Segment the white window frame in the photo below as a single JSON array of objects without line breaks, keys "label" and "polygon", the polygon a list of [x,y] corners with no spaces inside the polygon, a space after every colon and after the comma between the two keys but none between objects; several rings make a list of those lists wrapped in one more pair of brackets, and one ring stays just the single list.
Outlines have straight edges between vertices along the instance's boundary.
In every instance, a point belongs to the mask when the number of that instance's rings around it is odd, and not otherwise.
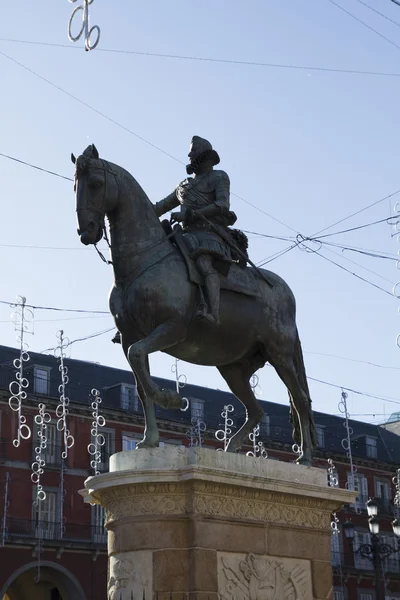
[{"label": "white window frame", "polygon": [[358,589],[357,592],[357,600],[375,600],[375,591],[371,589]]},{"label": "white window frame", "polygon": [[367,458],[376,459],[377,459],[377,439],[374,437],[370,436],[366,436],[365,438],[366,444],[366,450]]},{"label": "white window frame", "polygon": [[[393,572],[397,573],[399,569],[399,553],[395,552],[385,559],[383,559],[384,570],[386,571]],[[398,546],[396,535],[387,533],[389,534],[380,534],[380,540],[391,547],[395,550],[397,550]],[[394,565],[394,569],[389,568],[389,565]]]},{"label": "white window frame", "polygon": [[92,533],[91,538],[94,543],[103,544],[107,544],[107,533],[104,527],[106,516],[106,511],[104,507],[98,504],[91,505],[91,517]]},{"label": "white window frame", "polygon": [[138,442],[137,435],[134,435],[130,433],[124,432],[123,431],[122,438],[122,451],[128,451],[135,450]]},{"label": "white window frame", "polygon": [[[354,552],[354,565],[356,569],[369,571],[374,570],[373,562],[367,558],[362,557],[359,553]],[[355,530],[354,534],[354,549],[360,548],[361,544],[371,544],[371,534],[368,532]],[[370,591],[368,590],[364,593],[369,593]]]},{"label": "white window frame", "polygon": [[341,587],[335,587],[334,590],[333,595],[333,599],[331,600],[345,600],[346,598],[346,592],[345,588]]},{"label": "white window frame", "polygon": [[[33,384],[34,392],[35,394],[46,395],[48,396],[50,393],[50,377],[51,367],[39,365],[34,365],[33,370],[33,377],[34,379]],[[43,371],[41,372],[46,373],[46,377],[38,376],[38,371]]]},{"label": "white window frame", "polygon": [[[45,434],[47,439],[46,449],[42,451],[46,466],[52,467],[53,466],[59,466],[61,459],[61,434],[57,428],[57,420],[53,419],[48,423],[46,424],[48,429]],[[33,434],[32,453],[34,462],[36,459],[36,454],[35,450],[39,445],[40,442],[37,434],[38,430],[38,426],[34,421]],[[49,431],[52,431],[54,435],[54,439],[52,441],[49,436]]]},{"label": "white window frame", "polygon": [[[60,538],[60,525],[58,521],[59,516],[60,498],[58,488],[48,488],[43,485],[43,490],[46,494],[46,499],[42,501],[37,505],[33,503],[32,508],[33,520],[35,535],[40,534],[43,539],[49,539],[54,540]],[[33,498],[36,499],[36,485],[33,485]],[[51,511],[47,511],[47,506],[50,505]],[[38,521],[39,514],[40,509],[40,526]]]},{"label": "white window frame", "polygon": [[358,494],[355,502],[351,505],[353,508],[365,510],[366,508],[366,503],[369,497],[368,486],[368,478],[362,473],[355,473],[354,487],[352,484],[352,477],[350,471],[347,474],[347,488],[358,492]]},{"label": "white window frame", "polygon": [[[101,434],[104,435],[106,442],[100,449],[100,453],[106,452],[108,455],[108,457],[115,453],[115,430],[110,428],[101,428]],[[108,462],[101,461],[99,464],[99,469],[104,470],[108,468]],[[93,444],[93,437],[91,440]],[[108,451],[106,450],[108,445]],[[106,441],[109,440],[109,442]]]},{"label": "white window frame", "polygon": [[[120,405],[121,409],[130,412],[138,412],[139,408],[139,399],[137,391],[137,387],[133,384],[121,383],[120,390]],[[130,393],[130,392],[133,392],[133,398]]]},{"label": "white window frame", "polygon": [[314,426],[316,427],[318,442],[318,448],[325,448],[325,426],[317,424]]},{"label": "white window frame", "polygon": [[270,417],[268,414],[264,413],[262,418],[259,424],[260,432],[260,436],[263,437],[270,437],[270,431],[271,433],[270,424]]},{"label": "white window frame", "polygon": [[332,532],[331,539],[331,566],[337,566],[342,564],[342,556],[343,558],[342,549],[342,539],[340,533],[333,534]]},{"label": "white window frame", "polygon": [[204,420],[204,400],[202,400],[195,398],[190,398],[191,419],[194,419],[202,421]]}]

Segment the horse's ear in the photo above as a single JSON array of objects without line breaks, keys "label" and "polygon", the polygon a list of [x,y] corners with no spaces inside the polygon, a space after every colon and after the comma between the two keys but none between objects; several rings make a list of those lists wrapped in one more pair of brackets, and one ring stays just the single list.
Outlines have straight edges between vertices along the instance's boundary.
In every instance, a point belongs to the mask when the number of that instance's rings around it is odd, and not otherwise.
[{"label": "horse's ear", "polygon": [[92,145],[92,154],[93,158],[98,159],[99,159],[99,153],[95,145],[93,143]]},{"label": "horse's ear", "polygon": [[71,155],[71,160],[73,164],[76,164],[76,158],[74,154],[72,152]]}]

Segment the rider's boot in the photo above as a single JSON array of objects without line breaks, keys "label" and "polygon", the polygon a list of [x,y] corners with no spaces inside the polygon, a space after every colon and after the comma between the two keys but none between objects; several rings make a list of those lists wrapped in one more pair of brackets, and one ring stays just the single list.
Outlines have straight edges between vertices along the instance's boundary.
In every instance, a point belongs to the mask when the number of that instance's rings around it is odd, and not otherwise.
[{"label": "rider's boot", "polygon": [[207,294],[209,306],[209,312],[203,317],[215,325],[220,325],[219,316],[220,292],[220,281],[218,273],[210,273],[205,278],[205,286]]}]

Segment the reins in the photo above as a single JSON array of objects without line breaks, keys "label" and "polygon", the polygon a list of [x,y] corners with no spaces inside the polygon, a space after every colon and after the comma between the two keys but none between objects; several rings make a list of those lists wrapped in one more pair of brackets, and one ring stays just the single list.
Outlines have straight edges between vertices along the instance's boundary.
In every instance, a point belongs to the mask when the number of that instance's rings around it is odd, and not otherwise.
[{"label": "reins", "polygon": [[[124,259],[134,254],[137,256],[157,246],[163,242],[168,240],[172,238],[176,233],[176,231],[173,231],[167,235],[167,236],[144,248],[138,251],[137,252],[133,251],[124,256],[118,258]],[[103,234],[101,239],[105,239],[105,240],[111,252],[112,248],[108,236],[106,227],[104,221],[102,225],[102,230]],[[103,262],[108,265],[114,265],[113,261],[106,259],[102,252],[97,248],[97,244],[94,244],[95,249]]]}]

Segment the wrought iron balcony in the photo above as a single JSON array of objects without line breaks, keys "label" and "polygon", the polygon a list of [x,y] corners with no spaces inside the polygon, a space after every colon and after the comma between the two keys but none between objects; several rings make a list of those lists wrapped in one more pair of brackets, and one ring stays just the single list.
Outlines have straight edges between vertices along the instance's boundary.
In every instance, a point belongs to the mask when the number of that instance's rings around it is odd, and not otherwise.
[{"label": "wrought iron balcony", "polygon": [[[45,545],[48,542],[58,542],[58,545],[66,544],[71,545],[77,545],[101,546],[105,548],[107,541],[107,535],[103,526],[93,526],[84,524],[64,523],[49,521],[39,521],[11,518],[7,518],[4,538],[6,545],[10,543],[34,542],[40,538]],[[0,517],[0,544],[3,538],[2,517]]]},{"label": "wrought iron balcony", "polygon": [[[334,551],[331,555],[331,563],[334,574],[337,573],[350,571],[353,572],[363,572],[370,571],[372,577],[374,572],[374,567],[371,561],[357,554],[338,552]],[[386,574],[400,574],[400,560],[398,555],[395,554],[387,558],[383,559],[384,570]]]}]

